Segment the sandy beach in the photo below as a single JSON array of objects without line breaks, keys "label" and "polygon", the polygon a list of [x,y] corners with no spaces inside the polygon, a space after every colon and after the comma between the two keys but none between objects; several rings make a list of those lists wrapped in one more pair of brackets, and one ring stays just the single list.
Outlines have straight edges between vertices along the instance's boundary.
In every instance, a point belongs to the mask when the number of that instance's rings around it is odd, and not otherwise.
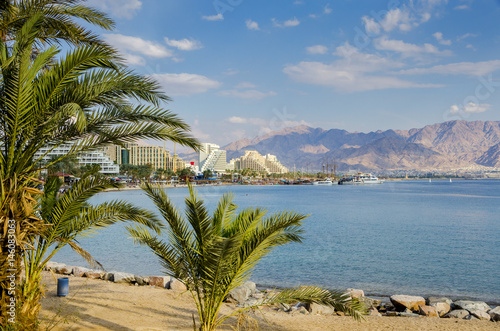
[{"label": "sandy beach", "polygon": [[[193,313],[196,318],[196,309],[191,296],[188,292],[183,293],[150,286],[135,286],[127,284],[117,284],[105,281],[78,277],[70,277],[70,295],[66,297],[56,297],[57,288],[55,279],[50,272],[44,272],[43,279],[46,286],[46,294],[42,302],[40,317],[43,321],[42,328],[54,326],[53,330],[185,330],[193,330]],[[291,313],[277,312],[267,307],[253,316],[258,322],[261,330],[405,330],[500,330],[500,323],[475,320],[442,319],[421,317],[415,318],[393,317],[366,317],[366,321],[356,322],[352,318],[343,316],[305,315],[298,312]],[[230,318],[221,330],[233,330],[237,323],[236,318]],[[231,312],[232,306],[228,304],[223,308],[223,313]]]}]

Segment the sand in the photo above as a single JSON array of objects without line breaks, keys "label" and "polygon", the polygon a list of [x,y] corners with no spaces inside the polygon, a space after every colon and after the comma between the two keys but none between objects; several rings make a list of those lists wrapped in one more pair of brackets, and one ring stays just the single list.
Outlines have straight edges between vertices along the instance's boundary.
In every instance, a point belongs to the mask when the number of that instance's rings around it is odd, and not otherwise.
[{"label": "sand", "polygon": [[[160,288],[147,286],[135,286],[127,284],[115,284],[110,282],[70,276],[70,295],[66,297],[56,297],[57,286],[54,277],[48,272],[44,272],[43,278],[46,285],[46,294],[42,302],[40,317],[43,321],[42,328],[55,327],[51,330],[193,330],[193,313],[196,319],[196,308],[190,294],[177,292]],[[392,317],[366,317],[366,321],[358,322],[349,317],[313,315],[304,315],[298,312],[292,313],[276,312],[271,309],[266,309],[253,316],[258,322],[261,330],[400,330],[500,330],[500,322],[457,320],[420,317],[416,318]],[[234,330],[236,319],[232,317],[220,330]],[[234,307],[227,304],[222,311],[228,314]]]}]

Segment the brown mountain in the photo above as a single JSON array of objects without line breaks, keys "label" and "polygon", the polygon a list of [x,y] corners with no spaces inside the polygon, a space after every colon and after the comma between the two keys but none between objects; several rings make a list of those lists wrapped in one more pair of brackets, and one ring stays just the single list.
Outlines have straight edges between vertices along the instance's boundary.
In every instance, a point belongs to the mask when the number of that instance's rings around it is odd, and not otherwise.
[{"label": "brown mountain", "polygon": [[477,121],[473,122],[463,121],[451,121],[427,126],[422,128],[400,131],[389,130],[364,133],[334,129],[326,130],[304,126],[289,128],[252,139],[239,140],[224,147],[228,154],[228,158],[241,156],[245,150],[256,150],[263,154],[275,154],[282,163],[289,167],[320,169],[323,163],[336,161],[341,170],[353,169],[370,170],[421,169],[419,170],[462,168],[479,165],[493,167],[500,166],[500,121]]}]

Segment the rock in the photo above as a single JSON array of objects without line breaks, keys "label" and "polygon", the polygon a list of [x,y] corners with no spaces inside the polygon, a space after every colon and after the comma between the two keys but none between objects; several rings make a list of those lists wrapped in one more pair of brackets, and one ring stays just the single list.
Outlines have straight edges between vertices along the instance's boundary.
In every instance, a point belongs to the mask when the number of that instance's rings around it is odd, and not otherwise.
[{"label": "rock", "polygon": [[345,313],[341,311],[336,311],[335,313],[339,316],[345,316]]},{"label": "rock", "polygon": [[369,298],[370,297],[360,297],[358,300],[364,304],[367,309],[371,308],[372,307],[377,307],[381,304],[381,300]]},{"label": "rock", "polygon": [[242,285],[237,287],[231,291],[229,293],[228,297],[233,300],[240,304],[242,304],[246,301],[254,294],[256,290],[256,286],[255,283],[251,282],[247,282]]},{"label": "rock", "polygon": [[251,296],[258,299],[260,299],[264,298],[264,293],[259,291],[258,291]]},{"label": "rock", "polygon": [[492,321],[500,321],[500,306],[497,306],[497,307],[488,311],[488,312],[490,316]]},{"label": "rock", "polygon": [[59,274],[69,275],[72,274],[73,270],[74,267],[70,266],[68,266],[63,264],[59,266],[56,266],[55,268],[55,272]]},{"label": "rock", "polygon": [[469,311],[472,310],[476,310],[487,311],[491,309],[489,305],[488,305],[484,302],[478,301],[461,300],[453,302],[453,306],[457,309],[464,309]]},{"label": "rock", "polygon": [[393,303],[396,309],[396,310],[401,311],[407,308],[413,311],[419,311],[419,305],[425,305],[425,300],[424,298],[419,296],[399,295],[394,295],[390,297],[391,302]]},{"label": "rock", "polygon": [[446,302],[436,302],[431,304],[431,307],[434,307],[436,310],[439,316],[441,317],[448,313],[451,309],[450,305]]},{"label": "rock", "polygon": [[429,317],[438,317],[438,313],[435,307],[430,306],[426,305],[420,305],[419,307],[419,311],[420,315],[423,315]]},{"label": "rock", "polygon": [[454,302],[452,300],[446,297],[430,297],[426,300],[426,304],[430,306],[431,306],[436,303],[443,302],[448,303],[446,304],[450,305]]},{"label": "rock", "polygon": [[172,278],[169,283],[168,288],[175,291],[186,291],[187,289],[186,285],[184,284],[180,281],[174,278]]},{"label": "rock", "polygon": [[376,308],[372,307],[368,310],[368,315],[371,316],[377,316],[381,317],[382,315]]},{"label": "rock", "polygon": [[469,312],[467,310],[461,309],[456,309],[458,310],[453,310],[451,311],[447,314],[442,317],[446,318],[452,318],[463,319],[469,316]]},{"label": "rock", "polygon": [[137,285],[144,286],[149,284],[149,277],[145,276],[141,276],[135,275],[135,284]]},{"label": "rock", "polygon": [[485,320],[489,321],[491,318],[491,317],[487,312],[480,310],[470,310],[470,314],[481,320]]},{"label": "rock", "polygon": [[56,266],[64,266],[65,264],[49,261],[49,263],[48,261],[43,269],[46,270],[44,271],[54,270]]},{"label": "rock", "polygon": [[365,296],[364,291],[360,289],[355,289],[349,288],[348,290],[347,288],[347,293],[349,293],[351,298],[359,299]]},{"label": "rock", "polygon": [[399,314],[398,312],[394,311],[387,311],[386,314],[386,316],[398,316]]},{"label": "rock", "polygon": [[472,315],[469,315],[467,316],[463,319],[470,320],[478,320],[478,318]]},{"label": "rock", "polygon": [[418,314],[405,312],[401,312],[400,311],[399,316],[404,317],[420,317],[420,315]]},{"label": "rock", "polygon": [[298,311],[299,311],[299,313],[307,315],[308,313],[309,315],[309,313],[305,307],[303,306],[301,306]]},{"label": "rock", "polygon": [[121,272],[115,272],[114,275],[113,282],[118,283],[131,283],[135,282],[135,275],[129,273]]},{"label": "rock", "polygon": [[99,272],[92,270],[88,270],[90,271],[85,272],[83,276],[91,279],[104,279],[104,277],[105,273],[101,272]]},{"label": "rock", "polygon": [[114,281],[114,273],[107,272],[103,275],[102,279],[108,281]]},{"label": "rock", "polygon": [[149,285],[156,286],[163,288],[167,288],[169,281],[170,283],[171,277],[169,276],[149,276]]},{"label": "rock", "polygon": [[279,304],[279,309],[285,312],[287,312],[291,310],[291,308],[288,304],[284,303],[280,303],[282,304]]},{"label": "rock", "polygon": [[74,267],[73,270],[73,275],[77,277],[83,277],[85,273],[89,271],[90,269],[82,267]]},{"label": "rock", "polygon": [[329,306],[321,305],[315,303],[311,303],[310,305],[309,303],[308,311],[312,314],[314,315],[319,314],[323,314],[325,315],[332,314],[335,312],[333,308]]}]

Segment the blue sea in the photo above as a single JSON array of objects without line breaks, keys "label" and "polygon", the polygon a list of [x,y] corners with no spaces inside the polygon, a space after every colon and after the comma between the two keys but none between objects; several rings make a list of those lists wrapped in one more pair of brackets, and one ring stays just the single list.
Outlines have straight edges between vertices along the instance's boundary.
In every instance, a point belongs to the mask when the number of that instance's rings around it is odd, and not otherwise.
[{"label": "blue sea", "polygon": [[[322,285],[331,288],[359,288],[369,295],[382,296],[397,294],[423,295],[444,295],[453,298],[467,298],[484,300],[496,305],[500,301],[500,180],[454,180],[451,184],[448,180],[391,181],[378,185],[351,186],[209,186],[197,188],[198,194],[212,211],[219,198],[227,191],[233,192],[236,204],[242,208],[254,206],[264,207],[271,211],[292,210],[310,215],[304,222],[304,239],[302,244],[289,244],[275,250],[258,265],[251,279],[262,287],[284,287],[305,284]],[[162,275],[161,265],[147,248],[134,245],[121,225],[114,225],[92,237],[79,239],[80,244],[109,270],[123,271],[144,275]],[[92,199],[92,204],[117,199],[129,201],[139,206],[154,210],[154,206],[141,190],[102,193]],[[68,264],[86,266],[85,262],[68,247],[55,256],[52,260]],[[168,188],[168,196],[182,209],[187,188]]]}]

